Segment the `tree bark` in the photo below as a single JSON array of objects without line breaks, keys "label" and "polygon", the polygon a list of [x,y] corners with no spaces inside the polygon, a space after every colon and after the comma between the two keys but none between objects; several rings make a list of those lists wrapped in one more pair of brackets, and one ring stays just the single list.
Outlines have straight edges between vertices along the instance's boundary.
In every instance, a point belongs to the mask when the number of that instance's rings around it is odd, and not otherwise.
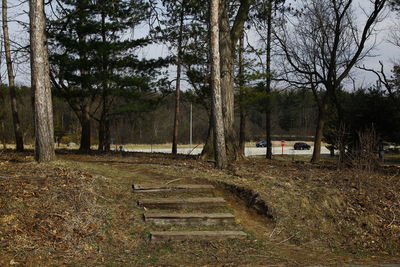
[{"label": "tree bark", "polygon": [[242,35],[239,42],[239,71],[238,75],[239,85],[239,94],[240,116],[239,139],[239,149],[238,154],[242,157],[246,156],[245,155],[245,151],[246,133],[246,113],[244,89],[245,84],[244,73],[244,34],[242,34]]},{"label": "tree bark", "polygon": [[245,157],[245,153],[246,135],[246,112],[242,110],[240,112],[240,122],[239,141],[239,154],[241,157]]},{"label": "tree bark", "polygon": [[90,111],[90,107],[87,103],[82,107],[80,119],[81,127],[81,133],[80,146],[79,150],[83,152],[88,152],[91,148],[91,124]]},{"label": "tree bark", "polygon": [[104,151],[105,149],[105,129],[104,120],[100,119],[99,123],[98,132],[98,137],[99,141],[98,146],[98,151]]},{"label": "tree bark", "polygon": [[110,120],[106,120],[105,127],[105,135],[106,139],[105,146],[105,151],[108,152],[111,150],[111,142],[110,125],[111,121]]},{"label": "tree bark", "polygon": [[11,48],[9,36],[8,25],[8,21],[7,10],[8,12],[7,0],[2,0],[2,11],[3,33],[5,54],[9,84],[10,97],[12,117],[13,119],[14,132],[16,145],[16,150],[20,152],[24,150],[23,138],[18,111],[17,102],[16,89],[15,84],[15,80],[11,55]]},{"label": "tree bark", "polygon": [[48,57],[46,31],[46,19],[44,9],[44,0],[29,0],[30,34],[31,58],[31,82],[34,94],[35,138],[35,159],[39,162],[51,161],[55,158],[54,147],[54,137],[53,116],[51,92]]},{"label": "tree bark", "polygon": [[184,0],[181,1],[180,20],[178,40],[178,44],[177,67],[176,86],[175,105],[174,126],[173,133],[172,150],[172,154],[176,155],[177,153],[177,146],[179,131],[179,126],[180,104],[180,94],[181,76],[182,54],[182,41],[183,35],[184,13]]},{"label": "tree bark", "polygon": [[266,111],[266,142],[267,146],[266,151],[266,159],[272,159],[272,145],[271,122],[271,102],[270,98],[271,92],[271,59],[272,25],[272,0],[268,0],[267,21],[267,42],[266,53],[267,51],[266,60],[266,72],[267,76],[266,81],[266,101],[265,105]]},{"label": "tree bark", "polygon": [[311,161],[312,162],[314,163],[319,162],[320,158],[321,150],[321,144],[323,135],[323,131],[326,119],[327,105],[328,104],[324,103],[318,108],[318,118],[315,136],[314,139],[314,149]]},{"label": "tree bark", "polygon": [[213,126],[213,116],[212,111],[209,115],[209,123],[207,137],[205,144],[202,150],[202,152],[200,158],[204,160],[213,159],[215,158],[214,155],[213,139],[214,135]]},{"label": "tree bark", "polygon": [[220,67],[219,37],[219,25],[218,21],[219,9],[219,0],[210,0],[210,36],[211,58],[211,76],[212,98],[212,108],[214,131],[214,150],[216,163],[216,167],[221,169],[226,168],[227,164],[227,158],[225,141],[224,128],[224,121],[222,113],[223,112],[222,107],[221,84]]},{"label": "tree bark", "polygon": [[221,1],[220,34],[220,47],[219,45],[221,59],[220,66],[221,83],[222,103],[222,109],[225,131],[226,150],[228,161],[233,161],[239,158],[237,137],[234,126],[234,54],[234,46],[236,45],[231,38],[231,30],[229,22],[229,8],[228,1]]},{"label": "tree bark", "polygon": [[[83,152],[88,152],[91,148],[91,120],[92,120],[90,116],[91,100],[84,99],[83,104],[80,108],[81,134],[81,139],[80,146],[79,150]],[[89,91],[87,79],[89,72],[86,65],[81,63],[80,70],[80,83],[82,91]],[[86,47],[86,34],[82,31],[78,31],[78,42],[81,47]],[[79,23],[79,27],[83,29],[85,26],[87,18],[80,13],[78,23]],[[87,61],[87,56],[84,49],[79,49],[79,59],[83,62]],[[81,0],[79,7],[80,9],[85,10],[87,3]]]},{"label": "tree bark", "polygon": [[4,121],[2,121],[0,122],[1,128],[1,134],[2,132],[1,140],[2,138],[1,142],[2,140],[3,149],[6,150],[7,148],[6,142],[5,127]]},{"label": "tree bark", "polygon": [[[103,95],[102,98],[102,113],[100,117],[99,126],[99,150],[108,152],[110,149],[110,132],[109,109],[108,105],[109,97],[108,99],[109,90],[108,81],[103,79],[102,84]],[[107,44],[106,31],[106,14],[102,11],[101,18],[101,24],[102,40],[103,44]],[[110,73],[109,68],[108,59],[108,55],[105,50],[102,54],[102,73]]]},{"label": "tree bark", "polygon": [[[234,126],[234,64],[235,47],[243,31],[244,24],[247,19],[249,10],[252,0],[240,0],[240,6],[236,15],[232,28],[230,27],[229,6],[229,0],[221,0],[219,23],[220,29],[220,57],[222,58],[220,70],[221,80],[222,101],[224,124],[225,130],[224,130],[226,145],[227,156],[229,161],[233,161],[239,158],[238,151],[239,151],[236,132]],[[207,151],[203,150],[202,157],[205,158],[211,158],[211,155],[206,155]],[[207,148],[210,144],[205,144]]]}]

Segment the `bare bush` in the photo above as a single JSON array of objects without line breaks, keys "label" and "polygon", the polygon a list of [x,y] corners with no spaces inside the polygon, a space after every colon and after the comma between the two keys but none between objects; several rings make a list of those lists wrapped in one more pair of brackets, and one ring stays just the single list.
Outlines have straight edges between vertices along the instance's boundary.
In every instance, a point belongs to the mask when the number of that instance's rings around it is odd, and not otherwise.
[{"label": "bare bush", "polygon": [[372,128],[357,132],[357,136],[354,144],[354,148],[346,154],[347,162],[351,167],[357,169],[367,171],[372,171],[376,169],[379,165],[378,148],[378,140],[376,132],[374,128]]}]

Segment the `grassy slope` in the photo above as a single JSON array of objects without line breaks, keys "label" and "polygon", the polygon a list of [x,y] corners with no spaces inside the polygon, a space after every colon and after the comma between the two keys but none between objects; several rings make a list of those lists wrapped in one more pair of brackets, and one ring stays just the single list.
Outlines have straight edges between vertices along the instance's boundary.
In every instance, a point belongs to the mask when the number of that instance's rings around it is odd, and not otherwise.
[{"label": "grassy slope", "polygon": [[[130,157],[69,155],[50,165],[40,165],[33,163],[31,158],[12,157],[8,155],[1,159],[0,169],[3,174],[0,185],[2,190],[0,217],[0,265],[6,266],[16,262],[31,266],[55,264],[103,266],[188,265],[256,265],[265,264],[286,266],[322,264],[339,265],[344,262],[399,262],[399,257],[387,255],[398,253],[399,239],[399,221],[392,218],[400,217],[398,208],[399,177],[395,176],[360,175],[356,172],[338,172],[320,169],[307,165],[295,165],[285,162],[271,162],[259,159],[238,163],[228,172],[222,172],[211,169],[209,164],[192,160],[176,160],[155,156]],[[177,183],[205,181],[204,179],[217,180],[254,189],[276,211],[274,220],[266,220],[245,207],[243,203],[223,191],[217,193],[227,198],[238,219],[239,227],[249,233],[250,238],[243,241],[207,242],[185,242],[154,244],[148,241],[148,232],[155,227],[144,224],[141,217],[143,211],[135,203],[136,196],[131,191],[131,183],[163,183],[173,180]]]}]

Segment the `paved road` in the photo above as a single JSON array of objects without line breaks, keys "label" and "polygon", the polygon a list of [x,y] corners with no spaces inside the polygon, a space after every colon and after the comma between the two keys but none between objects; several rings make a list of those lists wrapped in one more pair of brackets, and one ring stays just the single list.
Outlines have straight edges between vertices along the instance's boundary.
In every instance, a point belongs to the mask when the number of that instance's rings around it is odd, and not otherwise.
[{"label": "paved road", "polygon": [[[283,152],[284,155],[312,155],[313,147],[309,150],[295,150],[291,147],[285,146]],[[266,148],[246,147],[245,152],[246,156],[266,155]],[[133,152],[137,152],[158,153],[172,153],[171,149],[162,148],[162,149],[155,148],[151,149],[130,149],[126,151]],[[178,154],[189,154],[196,155],[201,154],[202,148],[189,149],[190,148],[178,149]],[[273,147],[273,155],[282,155],[282,147]],[[329,150],[322,146],[321,154],[329,154]]]}]

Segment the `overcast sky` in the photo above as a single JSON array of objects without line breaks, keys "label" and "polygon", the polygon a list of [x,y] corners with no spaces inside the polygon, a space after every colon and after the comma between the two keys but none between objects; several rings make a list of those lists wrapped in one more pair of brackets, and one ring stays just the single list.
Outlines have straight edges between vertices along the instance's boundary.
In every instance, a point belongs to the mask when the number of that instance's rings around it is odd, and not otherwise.
[{"label": "overcast sky", "polygon": [[[385,65],[388,74],[393,65],[393,63],[400,59],[400,48],[394,46],[387,41],[390,31],[394,23],[399,19],[400,15],[387,12],[388,14],[386,19],[376,27],[379,31],[377,38],[377,45],[373,53],[374,57],[367,58],[363,63],[370,68],[379,68],[379,60],[381,60]],[[15,0],[11,1],[9,0],[10,10],[9,9],[10,27],[10,37],[18,43],[22,43],[27,44],[29,39],[28,32],[20,25],[16,21],[26,21],[28,20],[26,4],[16,4]],[[17,83],[26,85],[30,85],[29,61],[24,64],[19,64],[15,66]],[[139,54],[144,57],[152,57],[165,56],[169,53],[168,49],[163,46],[157,45],[146,48],[140,51]],[[375,82],[376,78],[373,74],[360,71],[355,71],[356,75],[357,85],[364,87]],[[1,67],[2,78],[3,82],[6,82],[6,68],[4,62],[2,62]],[[142,27],[141,29],[136,29],[135,32],[136,37],[142,35],[146,32],[146,27]],[[357,5],[364,7],[370,1],[362,0],[356,0],[358,1]],[[358,11],[357,14],[358,20],[362,21],[363,15],[358,8],[354,6]],[[170,68],[172,78],[174,75],[174,68]]]}]

